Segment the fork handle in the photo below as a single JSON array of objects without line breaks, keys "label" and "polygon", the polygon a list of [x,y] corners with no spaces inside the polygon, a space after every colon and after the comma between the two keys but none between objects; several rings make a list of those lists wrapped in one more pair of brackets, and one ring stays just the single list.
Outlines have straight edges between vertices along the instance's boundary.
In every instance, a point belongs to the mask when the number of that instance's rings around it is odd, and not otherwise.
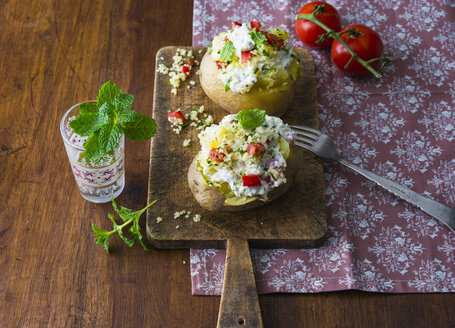
[{"label": "fork handle", "polygon": [[419,194],[399,184],[378,175],[353,164],[342,158],[335,158],[339,163],[353,170],[399,197],[412,204],[420,208],[425,212],[446,224],[451,230],[455,232],[455,209]]}]

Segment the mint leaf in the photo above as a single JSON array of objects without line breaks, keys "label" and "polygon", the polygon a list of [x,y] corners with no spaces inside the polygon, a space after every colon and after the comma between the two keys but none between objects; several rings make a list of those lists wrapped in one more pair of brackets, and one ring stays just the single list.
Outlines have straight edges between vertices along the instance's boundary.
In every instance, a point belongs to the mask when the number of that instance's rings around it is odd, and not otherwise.
[{"label": "mint leaf", "polygon": [[81,154],[81,156],[80,160],[85,158],[88,162],[93,159],[101,156],[104,155],[103,151],[100,146],[99,143],[99,131],[95,131],[94,133],[90,135],[86,142],[84,143],[84,147],[85,151]]},{"label": "mint leaf", "polygon": [[263,110],[256,109],[252,110],[242,110],[237,114],[237,118],[238,120],[241,124],[244,129],[249,130],[253,130],[258,127],[262,125],[265,121],[266,112]]},{"label": "mint leaf", "polygon": [[123,123],[127,123],[132,122],[138,119],[139,119],[140,114],[135,111],[130,109],[125,109],[118,113],[118,120]]},{"label": "mint leaf", "polygon": [[266,36],[262,33],[255,30],[254,30],[250,32],[250,34],[251,38],[256,45],[260,45],[261,44],[265,41],[267,40]]},{"label": "mint leaf", "polygon": [[[142,240],[143,238],[140,232],[140,227],[139,222],[140,216],[150,207],[157,201],[153,201],[144,208],[138,211],[134,211],[123,206],[119,209],[112,196],[112,205],[114,209],[122,218],[124,223],[120,225],[117,224],[112,214],[108,214],[109,219],[113,222],[113,231],[108,231],[95,227],[92,223],[92,229],[97,236],[94,241],[99,245],[103,245],[106,252],[109,253],[109,242],[111,235],[117,232],[119,236],[129,247],[133,247],[135,239],[142,246],[145,251],[149,250],[143,242]],[[130,224],[131,225],[128,231],[134,239],[130,239],[123,235],[123,228]]]},{"label": "mint leaf", "polygon": [[123,131],[121,123],[116,123],[110,120],[108,124],[102,126],[99,132],[99,145],[103,152],[106,153],[113,149],[117,147],[121,136]]},{"label": "mint leaf", "polygon": [[92,103],[82,103],[79,107],[79,111],[81,114],[94,113],[98,113],[98,108],[96,104]]},{"label": "mint leaf", "polygon": [[137,113],[137,118],[133,121],[123,124],[123,132],[127,138],[138,141],[146,140],[150,138],[155,134],[156,130],[156,123],[154,119],[142,114]]},{"label": "mint leaf", "polygon": [[122,93],[117,95],[114,99],[112,103],[115,107],[119,113],[125,110],[131,110],[132,106],[132,104],[134,101],[134,96],[130,94],[124,94]]},{"label": "mint leaf", "polygon": [[105,82],[99,91],[99,94],[97,98],[97,106],[100,107],[105,103],[107,102],[112,104],[116,96],[122,93],[122,92],[119,87],[112,82],[110,81]]},{"label": "mint leaf", "polygon": [[235,49],[232,41],[227,41],[223,47],[220,54],[220,60],[224,62],[226,62],[231,59],[231,58],[235,51]]},{"label": "mint leaf", "polygon": [[230,89],[230,84],[232,79],[229,79],[225,86],[225,92],[228,92]]},{"label": "mint leaf", "polygon": [[80,114],[73,120],[69,123],[70,127],[72,128],[75,133],[81,136],[88,136],[100,128],[105,124],[108,123],[108,117],[103,113],[98,112],[98,113],[89,112],[85,112]]}]

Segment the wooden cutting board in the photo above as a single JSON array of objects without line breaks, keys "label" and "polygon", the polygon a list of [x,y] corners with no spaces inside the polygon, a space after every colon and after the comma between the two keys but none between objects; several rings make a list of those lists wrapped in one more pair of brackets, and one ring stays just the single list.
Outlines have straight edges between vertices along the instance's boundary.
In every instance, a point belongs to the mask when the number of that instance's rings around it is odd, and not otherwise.
[{"label": "wooden cutting board", "polygon": [[[147,212],[147,237],[156,248],[227,248],[227,257],[225,271],[225,278],[218,322],[218,327],[260,327],[262,325],[248,245],[254,248],[293,248],[316,247],[322,243],[327,231],[325,192],[321,160],[309,152],[302,149],[295,149],[295,153],[301,164],[296,179],[288,192],[281,198],[262,207],[242,212],[210,212],[202,208],[195,200],[188,186],[187,177],[188,167],[200,148],[197,135],[201,131],[188,125],[178,134],[174,133],[167,119],[167,110],[173,107],[181,107],[182,113],[188,113],[193,109],[204,105],[207,113],[212,115],[216,124],[229,112],[214,104],[205,94],[200,86],[196,65],[188,80],[194,80],[197,84],[188,89],[189,81],[182,83],[176,96],[171,94],[167,76],[159,73],[155,75],[153,115],[157,123],[157,131],[151,142],[149,186],[148,201],[157,200],[156,204]],[[292,105],[281,119],[291,124],[299,124],[318,129],[318,119],[315,76],[313,59],[310,53],[303,49],[299,49],[303,73],[296,87],[296,94]],[[166,47],[159,50],[156,56],[156,68],[160,64],[171,66],[177,47]],[[207,48],[198,47],[180,47],[193,50],[196,59],[200,61]],[[174,220],[174,212],[190,211],[190,216],[182,215]],[[190,147],[182,147],[185,139],[191,139]],[[192,219],[196,213],[202,217],[199,223]],[[161,217],[162,221],[158,223],[156,217]]]}]

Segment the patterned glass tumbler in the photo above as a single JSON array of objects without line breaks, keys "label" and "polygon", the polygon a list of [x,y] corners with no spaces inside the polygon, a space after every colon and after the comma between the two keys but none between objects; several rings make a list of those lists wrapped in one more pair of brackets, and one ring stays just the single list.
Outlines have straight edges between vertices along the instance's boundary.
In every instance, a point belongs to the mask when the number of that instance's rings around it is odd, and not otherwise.
[{"label": "patterned glass tumbler", "polygon": [[105,203],[110,201],[112,197],[116,198],[123,191],[125,183],[124,158],[124,136],[121,137],[118,146],[114,150],[113,154],[107,154],[93,161],[88,162],[80,157],[84,150],[83,146],[87,138],[77,135],[71,128],[69,124],[79,113],[79,105],[86,103],[96,103],[96,101],[87,101],[72,106],[64,115],[60,124],[60,130],[72,170],[78,187],[82,197],[91,202],[96,203]]}]

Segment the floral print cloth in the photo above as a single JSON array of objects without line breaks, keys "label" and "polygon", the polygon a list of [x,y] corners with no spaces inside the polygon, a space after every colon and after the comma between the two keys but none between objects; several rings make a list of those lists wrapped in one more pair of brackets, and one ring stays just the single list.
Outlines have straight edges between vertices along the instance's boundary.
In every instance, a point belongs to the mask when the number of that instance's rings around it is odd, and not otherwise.
[{"label": "floral print cloth", "polygon": [[[343,26],[356,23],[367,25],[380,33],[386,49],[395,59],[390,66],[381,70],[383,78],[379,80],[371,76],[356,78],[345,76],[332,64],[329,50],[311,50],[315,62],[318,92],[320,128],[333,137],[342,156],[356,164],[455,208],[455,4],[453,0],[430,1],[414,0],[334,0],[329,2],[339,10]],[[380,292],[455,292],[455,234],[445,226],[426,214],[336,163],[324,162],[329,229],[327,242],[318,249],[289,249],[251,250],[258,293],[287,292],[304,293],[355,289]],[[208,46],[215,33],[228,29],[233,21],[248,22],[256,19],[266,27],[275,26],[289,30],[294,47],[305,47],[297,38],[294,29],[294,18],[304,2],[293,0],[232,1],[226,0],[195,0],[193,18],[193,46]],[[193,295],[219,295],[222,291],[225,250],[193,249],[191,253],[191,271]]]}]

